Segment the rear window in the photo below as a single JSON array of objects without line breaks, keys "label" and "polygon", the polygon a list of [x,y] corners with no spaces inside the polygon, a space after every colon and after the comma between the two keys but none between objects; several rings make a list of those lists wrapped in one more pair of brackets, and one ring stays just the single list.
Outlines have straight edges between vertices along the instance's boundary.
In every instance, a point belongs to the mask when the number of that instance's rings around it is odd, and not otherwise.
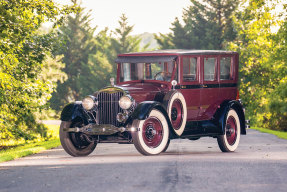
[{"label": "rear window", "polygon": [[230,57],[222,57],[220,60],[220,80],[232,80],[234,75],[233,76],[233,71],[232,58]]}]

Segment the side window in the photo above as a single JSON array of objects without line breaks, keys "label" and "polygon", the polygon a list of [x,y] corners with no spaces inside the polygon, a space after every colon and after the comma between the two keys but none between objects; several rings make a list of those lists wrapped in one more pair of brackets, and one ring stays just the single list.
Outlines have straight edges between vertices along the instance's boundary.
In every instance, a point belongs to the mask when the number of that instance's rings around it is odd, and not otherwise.
[{"label": "side window", "polygon": [[216,58],[205,58],[204,61],[204,80],[207,81],[214,81],[216,78]]},{"label": "side window", "polygon": [[233,75],[232,58],[230,57],[222,57],[220,60],[220,80],[231,80],[233,79]]},{"label": "side window", "polygon": [[196,76],[197,74],[197,58],[195,57],[183,57],[183,81],[185,82],[189,82],[194,81],[198,78]]}]

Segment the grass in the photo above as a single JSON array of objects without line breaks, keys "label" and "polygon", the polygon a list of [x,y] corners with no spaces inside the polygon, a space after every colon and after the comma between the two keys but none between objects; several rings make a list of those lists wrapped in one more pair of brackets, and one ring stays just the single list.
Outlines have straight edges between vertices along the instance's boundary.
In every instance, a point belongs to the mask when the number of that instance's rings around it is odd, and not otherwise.
[{"label": "grass", "polygon": [[252,129],[258,130],[258,131],[271,134],[275,135],[280,138],[285,139],[287,140],[287,132],[272,130],[264,128],[252,127]]},{"label": "grass", "polygon": [[0,162],[8,161],[27,156],[33,154],[38,153],[42,151],[60,146],[60,141],[58,135],[59,126],[57,125],[45,125],[48,129],[48,136],[49,140],[47,141],[41,140],[43,141],[36,141],[32,143],[18,144],[16,146],[5,149],[0,150]]},{"label": "grass", "polygon": [[0,153],[0,162],[8,161],[13,160],[18,158],[27,156],[33,154],[38,153],[45,150],[57,147],[61,144],[60,143],[59,139],[52,139],[54,140],[45,141],[37,143],[27,144],[13,148],[10,148],[6,150],[1,150]]}]

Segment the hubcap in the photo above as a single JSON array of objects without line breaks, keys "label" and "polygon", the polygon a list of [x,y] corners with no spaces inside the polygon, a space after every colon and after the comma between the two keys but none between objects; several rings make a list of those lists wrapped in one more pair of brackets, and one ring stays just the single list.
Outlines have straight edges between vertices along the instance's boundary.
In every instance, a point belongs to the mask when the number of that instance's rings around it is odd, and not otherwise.
[{"label": "hubcap", "polygon": [[163,138],[163,128],[161,123],[160,120],[155,117],[148,117],[150,118],[146,119],[143,125],[143,129],[142,133],[143,139],[146,145],[151,148],[155,148],[155,147],[159,146]]},{"label": "hubcap", "polygon": [[183,113],[183,109],[181,101],[178,99],[174,100],[174,101],[172,105],[171,112],[171,117],[173,128],[176,130],[180,129],[180,127],[182,123],[183,115],[184,115]]},{"label": "hubcap", "polygon": [[237,135],[237,128],[236,121],[233,116],[229,116],[231,117],[228,117],[226,127],[226,134],[227,140],[229,145],[234,145],[235,141],[236,143]]}]

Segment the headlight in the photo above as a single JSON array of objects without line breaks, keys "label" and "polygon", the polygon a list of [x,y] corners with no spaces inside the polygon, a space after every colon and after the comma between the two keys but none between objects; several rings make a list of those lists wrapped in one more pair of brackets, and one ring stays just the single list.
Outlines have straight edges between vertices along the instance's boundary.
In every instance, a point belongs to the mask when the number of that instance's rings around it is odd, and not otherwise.
[{"label": "headlight", "polygon": [[89,96],[85,98],[84,98],[82,102],[82,105],[85,110],[91,110],[94,106],[95,105],[94,98],[90,96]]},{"label": "headlight", "polygon": [[132,104],[132,103],[131,99],[127,96],[122,96],[119,101],[119,105],[121,108],[126,110],[130,108]]}]

